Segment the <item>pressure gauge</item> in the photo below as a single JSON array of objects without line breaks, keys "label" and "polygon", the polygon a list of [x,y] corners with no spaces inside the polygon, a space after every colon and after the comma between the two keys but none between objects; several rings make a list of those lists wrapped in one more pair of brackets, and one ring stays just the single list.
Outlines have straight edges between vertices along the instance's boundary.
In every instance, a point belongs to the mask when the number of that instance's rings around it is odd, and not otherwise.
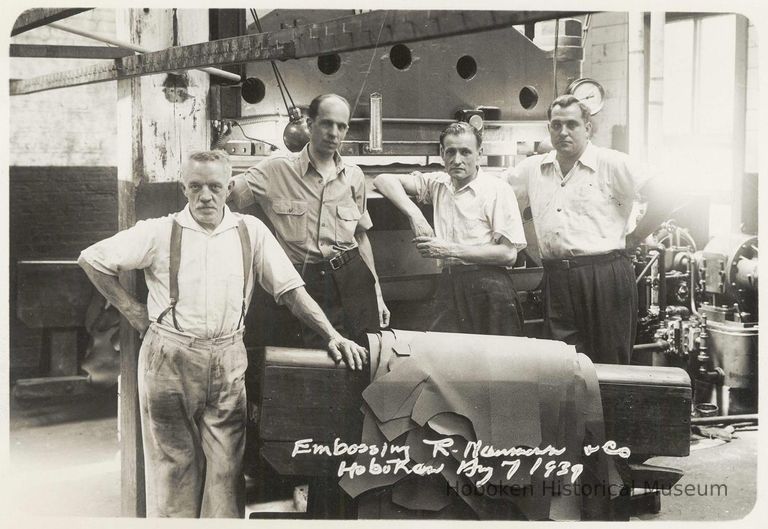
[{"label": "pressure gauge", "polygon": [[604,107],[605,91],[601,84],[594,80],[589,78],[582,78],[574,81],[567,87],[567,92],[577,98],[589,108],[591,116],[597,113]]}]

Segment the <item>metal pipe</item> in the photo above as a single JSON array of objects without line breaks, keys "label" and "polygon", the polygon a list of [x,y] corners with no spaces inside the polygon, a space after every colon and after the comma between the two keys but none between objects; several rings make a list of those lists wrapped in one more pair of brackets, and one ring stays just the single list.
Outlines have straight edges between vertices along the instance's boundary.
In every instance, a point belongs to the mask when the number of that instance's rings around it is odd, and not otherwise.
[{"label": "metal pipe", "polygon": [[76,260],[66,260],[21,260],[17,261],[17,265],[70,265],[75,266],[79,264]]},{"label": "metal pipe", "polygon": [[640,344],[633,346],[633,352],[664,352],[670,350],[670,344],[666,341],[660,339],[652,343]]},{"label": "metal pipe", "polygon": [[[457,120],[440,118],[382,118],[381,121],[387,123],[417,124],[448,124],[455,123]],[[350,119],[350,122],[356,123],[357,122],[367,122],[372,120],[366,117],[357,117]]]},{"label": "metal pipe", "polygon": [[636,284],[639,284],[641,280],[645,274],[649,269],[653,263],[657,260],[659,256],[658,252],[656,252],[652,257],[648,264],[645,267],[641,272],[636,279]]},{"label": "metal pipe", "polygon": [[691,419],[691,426],[700,425],[725,424],[730,424],[746,422],[751,422],[758,423],[758,414],[746,414],[744,415],[718,416],[708,417],[697,417]]},{"label": "metal pipe", "polygon": [[[126,42],[74,28],[55,22],[50,22],[48,26],[67,32],[85,37],[94,40],[123,48],[129,49],[138,53],[149,53],[153,51],[128,42]],[[241,76],[230,72],[215,68],[207,67],[198,69],[201,71],[236,82],[241,82]]]},{"label": "metal pipe", "polygon": [[691,311],[693,315],[697,317],[702,317],[696,309],[696,295],[694,275],[694,271],[697,271],[697,265],[694,264],[694,257],[692,254],[687,261],[687,269],[689,276],[689,290],[691,306]]}]

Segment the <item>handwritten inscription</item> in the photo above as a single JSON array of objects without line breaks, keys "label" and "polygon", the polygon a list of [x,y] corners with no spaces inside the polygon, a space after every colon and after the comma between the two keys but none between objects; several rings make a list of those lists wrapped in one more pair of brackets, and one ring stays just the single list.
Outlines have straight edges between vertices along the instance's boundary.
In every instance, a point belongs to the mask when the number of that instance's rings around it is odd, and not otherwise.
[{"label": "handwritten inscription", "polygon": [[[566,448],[559,448],[548,445],[544,447],[510,447],[498,448],[479,440],[467,442],[462,450],[456,447],[453,438],[446,438],[422,441],[433,449],[431,464],[417,463],[411,460],[409,446],[386,443],[379,445],[360,443],[346,443],[337,438],[330,444],[315,443],[312,438],[295,441],[292,456],[308,455],[332,457],[350,456],[362,454],[371,456],[366,464],[342,461],[336,474],[340,477],[346,475],[351,479],[367,474],[372,475],[406,474],[419,476],[441,473],[445,467],[444,463],[437,464],[438,458],[451,458],[458,462],[457,475],[472,478],[476,486],[482,486],[492,479],[496,470],[500,469],[509,481],[523,468],[521,461],[527,458],[535,458],[527,471],[532,476],[537,473],[545,479],[555,476],[568,477],[571,483],[575,483],[583,471],[583,463],[574,463],[561,457],[566,453]],[[628,447],[618,446],[615,441],[610,440],[600,445],[584,445],[582,455],[589,457],[599,452],[626,459],[632,454]],[[487,460],[493,458],[494,465],[487,464]]]}]

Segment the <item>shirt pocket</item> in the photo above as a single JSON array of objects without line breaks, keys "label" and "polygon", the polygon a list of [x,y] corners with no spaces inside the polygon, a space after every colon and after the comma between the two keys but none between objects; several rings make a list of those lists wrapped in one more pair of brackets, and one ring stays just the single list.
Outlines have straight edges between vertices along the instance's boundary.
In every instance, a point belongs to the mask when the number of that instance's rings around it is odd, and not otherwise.
[{"label": "shirt pocket", "polygon": [[303,242],[307,236],[307,201],[277,200],[272,203],[273,219],[273,223],[278,234],[282,239],[288,242]]},{"label": "shirt pocket", "polygon": [[349,243],[353,240],[356,228],[362,215],[356,205],[346,206],[339,205],[336,209],[336,243],[339,244]]},{"label": "shirt pocket", "polygon": [[600,179],[585,184],[578,189],[574,202],[575,210],[578,214],[590,217],[607,215],[612,209],[616,209],[622,207],[622,202],[619,197],[615,196],[610,186],[604,181]]}]

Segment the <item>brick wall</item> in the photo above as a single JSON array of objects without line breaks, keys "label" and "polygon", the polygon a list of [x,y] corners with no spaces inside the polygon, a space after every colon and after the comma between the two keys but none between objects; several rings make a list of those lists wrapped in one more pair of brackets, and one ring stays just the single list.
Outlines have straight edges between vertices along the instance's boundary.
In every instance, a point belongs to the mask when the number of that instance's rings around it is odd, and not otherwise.
[{"label": "brick wall", "polygon": [[9,327],[11,343],[10,354],[11,379],[34,376],[44,376],[47,372],[46,335],[43,329],[28,326],[16,317],[17,299],[17,261],[23,260],[76,259],[82,249],[96,241],[113,234],[117,231],[117,190],[116,167],[9,167],[9,198],[10,249],[9,272],[10,312]]},{"label": "brick wall", "polygon": [[[30,166],[116,166],[116,82],[107,82],[10,97],[9,105],[10,125],[9,165]],[[92,59],[14,58],[9,59],[9,77],[23,79],[54,72],[60,72],[104,62]],[[40,27],[13,37],[10,43],[17,44],[82,45],[99,46],[99,42],[48,27]],[[94,9],[63,20],[61,24],[115,38],[115,11],[111,9]]]},{"label": "brick wall", "polygon": [[582,66],[583,76],[593,78],[602,84],[606,91],[606,100],[604,108],[594,118],[595,132],[592,140],[598,145],[626,151],[623,141],[627,119],[627,13],[593,13],[585,44],[584,60]]},{"label": "brick wall", "polygon": [[96,241],[115,233],[117,229],[117,191],[116,168],[112,167],[10,167],[9,197],[10,245],[11,257],[15,259],[75,259],[82,249]]}]

